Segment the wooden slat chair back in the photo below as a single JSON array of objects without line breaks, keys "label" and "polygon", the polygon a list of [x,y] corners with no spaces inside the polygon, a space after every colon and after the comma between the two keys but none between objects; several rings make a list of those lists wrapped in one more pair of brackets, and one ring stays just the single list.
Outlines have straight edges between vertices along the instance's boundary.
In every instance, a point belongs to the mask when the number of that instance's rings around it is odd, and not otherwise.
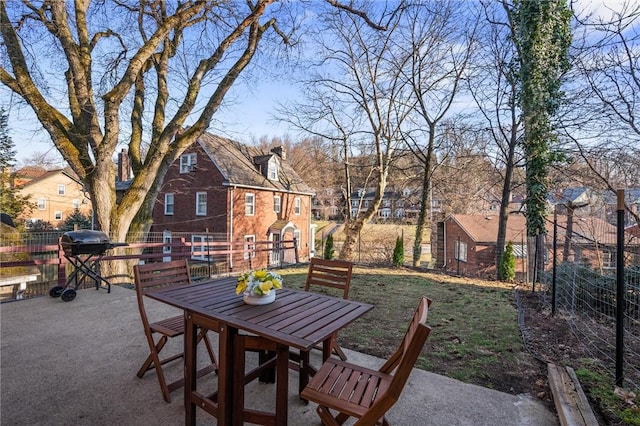
[{"label": "wooden slat chair back", "polygon": [[[332,288],[341,291],[343,299],[348,299],[353,267],[351,262],[340,260],[329,260],[315,257],[311,259],[304,287],[304,291],[313,291],[319,287]],[[299,371],[299,393],[305,388],[311,375],[315,374],[316,369],[310,365],[310,354],[306,351],[295,352],[291,351],[290,356],[291,362],[290,367],[295,370]],[[346,362],[347,356],[337,342],[337,334],[334,334],[331,338],[330,348],[327,353],[323,353],[323,361],[333,353]]]},{"label": "wooden slat chair back", "polygon": [[356,425],[390,425],[384,415],[397,402],[430,332],[430,328],[426,324],[431,299],[422,297],[403,339],[397,350],[378,371],[333,358],[328,358],[301,394],[302,398],[318,403],[317,411],[324,425],[340,426],[350,417],[357,417]]},{"label": "wooden slat chair back", "polygon": [[340,260],[329,260],[313,257],[311,260],[305,283],[304,290],[309,291],[315,286],[332,287],[343,291],[342,297],[348,300],[353,265],[351,262]]},{"label": "wooden slat chair back", "polygon": [[[170,286],[173,287],[190,285],[191,281],[188,263],[186,259],[160,263],[152,263],[134,266],[134,272],[138,306],[146,338],[151,352],[136,375],[141,379],[147,371],[155,369],[165,402],[171,402],[170,393],[184,385],[184,374],[178,379],[170,383],[166,381],[162,366],[169,362],[180,359],[184,356],[183,351],[163,359],[160,358],[160,353],[170,338],[178,337],[184,334],[184,315],[179,315],[153,322],[150,322],[145,308],[145,300],[144,296],[147,292]],[[204,340],[211,363],[198,371],[198,378],[217,369],[217,362],[211,343],[206,335],[207,330],[200,330],[198,334],[198,342]],[[161,336],[156,343],[156,335]]]},{"label": "wooden slat chair back", "polygon": [[[310,264],[304,288],[307,291],[312,290],[312,287],[322,286],[342,290],[342,298],[348,299],[352,275],[353,263],[342,260],[330,260],[319,258],[312,258]],[[347,361],[347,356],[337,342],[337,335],[332,336],[331,352],[339,356],[343,361]]]}]

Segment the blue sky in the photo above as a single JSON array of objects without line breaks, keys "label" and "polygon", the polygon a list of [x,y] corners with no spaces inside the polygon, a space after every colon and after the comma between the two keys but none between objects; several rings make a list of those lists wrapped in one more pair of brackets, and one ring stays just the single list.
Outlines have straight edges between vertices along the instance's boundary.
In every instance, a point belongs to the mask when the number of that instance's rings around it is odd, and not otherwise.
[{"label": "blue sky", "polygon": [[[260,84],[256,86],[254,81],[250,90],[241,86],[236,87],[232,93],[233,102],[223,108],[214,116],[211,131],[246,143],[265,135],[269,137],[276,136],[294,135],[297,131],[288,128],[285,124],[273,120],[271,115],[278,102],[289,100],[297,96],[297,91],[292,85],[285,82],[271,82]],[[53,152],[57,156],[57,152],[47,133],[42,128],[30,108],[16,104],[15,94],[11,103],[12,93],[0,84],[0,106],[9,111],[9,133],[15,145],[17,153],[16,158],[19,163],[23,163],[37,153]]]},{"label": "blue sky", "polygon": [[[250,142],[263,136],[271,137],[289,135],[293,137],[297,136],[297,130],[290,128],[285,124],[273,120],[271,115],[278,103],[302,96],[298,89],[285,81],[258,83],[258,79],[251,77],[250,82],[240,79],[227,97],[227,105],[223,106],[214,117],[210,131],[245,142]],[[9,111],[9,133],[16,147],[18,163],[22,163],[37,153],[57,153],[48,135],[42,128],[29,107],[20,104],[15,96],[4,86],[0,84],[0,106]],[[619,8],[623,0],[579,0],[577,9],[588,10],[601,15],[608,15],[606,7]],[[640,0],[632,0],[636,4]]]}]

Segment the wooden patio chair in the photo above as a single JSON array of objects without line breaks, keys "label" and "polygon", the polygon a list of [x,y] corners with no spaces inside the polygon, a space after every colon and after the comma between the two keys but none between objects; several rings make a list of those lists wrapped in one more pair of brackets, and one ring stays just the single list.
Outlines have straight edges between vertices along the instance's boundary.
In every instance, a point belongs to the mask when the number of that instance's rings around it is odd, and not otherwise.
[{"label": "wooden patio chair", "polygon": [[[319,287],[332,288],[340,290],[344,299],[348,299],[353,266],[351,262],[340,260],[329,260],[315,257],[311,259],[304,287],[304,291],[312,291],[313,288]],[[302,351],[298,353],[296,352],[290,352],[290,358],[293,362],[289,364],[291,368],[299,371],[299,389],[300,393],[304,389],[308,382],[308,378],[315,373],[315,369],[310,365],[310,352]],[[346,361],[347,357],[342,349],[337,342],[337,333],[331,337],[331,346],[329,354],[336,354],[341,360]]]},{"label": "wooden patio chair", "polygon": [[[315,375],[301,394],[302,398],[318,403],[317,411],[324,425],[341,426],[350,416],[358,419],[355,424],[360,426],[379,425],[388,426],[389,424],[385,416],[389,409],[397,402],[418,357],[430,332],[426,322],[431,301],[424,296],[420,301],[399,348],[379,370],[373,370],[330,357]],[[331,410],[337,411],[335,416]]]},{"label": "wooden patio chair", "polygon": [[[191,279],[187,259],[160,263],[152,263],[134,266],[135,284],[137,296],[138,306],[146,338],[151,352],[136,375],[141,379],[147,371],[155,369],[165,402],[171,402],[170,393],[184,385],[184,373],[179,379],[167,384],[162,366],[167,363],[181,358],[185,355],[182,351],[161,360],[160,353],[170,338],[184,335],[184,315],[179,315],[153,322],[149,322],[144,303],[146,293],[160,288],[190,285]],[[206,335],[208,330],[200,329],[197,338],[198,343],[203,340],[205,344],[211,363],[198,371],[198,378],[217,369],[217,361],[211,343]]]},{"label": "wooden patio chair", "polygon": [[[320,286],[342,290],[342,297],[348,300],[353,265],[351,262],[340,260],[328,260],[320,258],[311,258],[310,264],[305,283],[304,290],[309,292],[313,287]],[[337,334],[332,337],[331,351],[340,357],[343,361],[347,361],[347,357],[337,342]]]}]

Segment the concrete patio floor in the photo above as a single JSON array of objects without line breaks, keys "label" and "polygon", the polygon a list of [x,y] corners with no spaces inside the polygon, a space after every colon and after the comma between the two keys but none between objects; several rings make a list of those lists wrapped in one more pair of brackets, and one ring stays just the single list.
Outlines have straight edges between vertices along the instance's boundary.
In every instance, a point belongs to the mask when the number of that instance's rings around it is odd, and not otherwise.
[{"label": "concrete patio floor", "polygon": [[[137,309],[135,291],[113,285],[110,295],[104,290],[80,290],[75,300],[67,303],[47,297],[0,304],[1,351],[0,356],[0,425],[179,425],[185,423],[181,389],[172,393],[172,404],[163,401],[155,373],[149,372],[142,380],[135,376],[148,351]],[[387,413],[391,424],[403,426],[448,425],[531,425],[542,426],[559,424],[556,415],[530,396],[506,394],[415,369],[412,374],[399,402]],[[289,425],[320,425],[313,403],[306,405],[299,401],[297,394],[297,372],[290,371]],[[246,401],[251,407],[272,410],[275,385],[254,382],[247,386]],[[348,350],[349,361],[378,368],[384,360]],[[154,315],[176,314],[172,307],[151,301],[153,305],[149,310]],[[178,361],[165,370],[168,377],[178,377],[182,372],[182,362]],[[216,390],[216,375],[209,375],[199,381],[199,385]],[[215,419],[199,409],[198,425],[216,424]],[[180,349],[181,339],[174,339],[175,348]],[[211,340],[218,344],[214,333]]]}]

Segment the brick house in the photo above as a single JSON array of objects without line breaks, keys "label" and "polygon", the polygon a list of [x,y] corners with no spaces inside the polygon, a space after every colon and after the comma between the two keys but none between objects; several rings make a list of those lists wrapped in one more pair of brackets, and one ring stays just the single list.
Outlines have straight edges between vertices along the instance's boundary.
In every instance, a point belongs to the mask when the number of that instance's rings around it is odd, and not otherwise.
[{"label": "brick house", "polygon": [[[297,240],[299,259],[306,259],[311,256],[315,236],[311,221],[311,199],[313,192],[287,162],[284,150],[280,147],[265,155],[256,149],[225,138],[205,133],[175,161],[165,177],[153,210],[153,223],[151,231],[163,233],[165,241],[171,240],[171,233],[190,233],[192,243],[207,241],[209,233],[225,235],[225,240],[245,249],[257,248],[256,253],[239,252],[225,258],[229,269],[250,263],[252,267],[264,266],[294,261],[291,249],[283,254],[272,250],[258,251],[279,245],[278,241]],[[271,242],[266,245],[255,244],[266,241]]]},{"label": "brick house", "polygon": [[[416,222],[420,208],[421,196],[421,190],[417,188],[405,188],[401,190],[390,189],[384,192],[380,206],[375,219],[378,222],[396,221],[397,222]],[[375,191],[372,189],[360,189],[351,194],[351,213],[352,217],[356,217],[366,211],[373,202],[375,198]],[[439,211],[440,203],[432,199],[432,212]]]},{"label": "brick house", "polygon": [[[451,215],[445,221],[437,223],[437,238],[431,240],[436,242],[436,267],[446,271],[466,276],[480,276],[495,277],[497,236],[498,230],[498,216],[472,215]],[[616,228],[602,219],[590,216],[573,218],[573,223],[568,227],[568,215],[557,215],[557,254],[559,262],[580,262],[592,268],[603,269],[611,269],[615,267],[616,240]],[[507,225],[506,242],[512,242],[516,259],[516,273],[525,272],[528,267],[526,264],[527,250],[526,220],[523,214],[510,215]],[[547,219],[545,265],[550,268],[553,233],[553,216]],[[572,228],[571,237],[567,239],[567,228]]]},{"label": "brick house", "polygon": [[[466,276],[477,276],[482,275],[495,276],[496,243],[498,231],[498,215],[451,215],[445,221],[437,223],[437,236],[431,240],[436,242],[436,267],[446,271]],[[507,222],[506,242],[512,242],[516,259],[516,271],[522,270],[523,256],[526,252],[526,222],[523,215],[512,215]]]},{"label": "brick house", "polygon": [[27,225],[40,221],[49,222],[55,228],[60,227],[66,218],[77,210],[88,216],[91,212],[91,202],[84,190],[84,186],[80,180],[70,168],[63,168],[47,170],[28,167],[15,172],[13,180],[19,195],[29,197],[30,201],[37,205],[25,219]]},{"label": "brick house", "polygon": [[333,187],[329,186],[317,190],[315,195],[312,199],[312,204],[311,211],[314,218],[318,220],[342,220],[344,217],[344,200],[343,189],[339,187]]}]

